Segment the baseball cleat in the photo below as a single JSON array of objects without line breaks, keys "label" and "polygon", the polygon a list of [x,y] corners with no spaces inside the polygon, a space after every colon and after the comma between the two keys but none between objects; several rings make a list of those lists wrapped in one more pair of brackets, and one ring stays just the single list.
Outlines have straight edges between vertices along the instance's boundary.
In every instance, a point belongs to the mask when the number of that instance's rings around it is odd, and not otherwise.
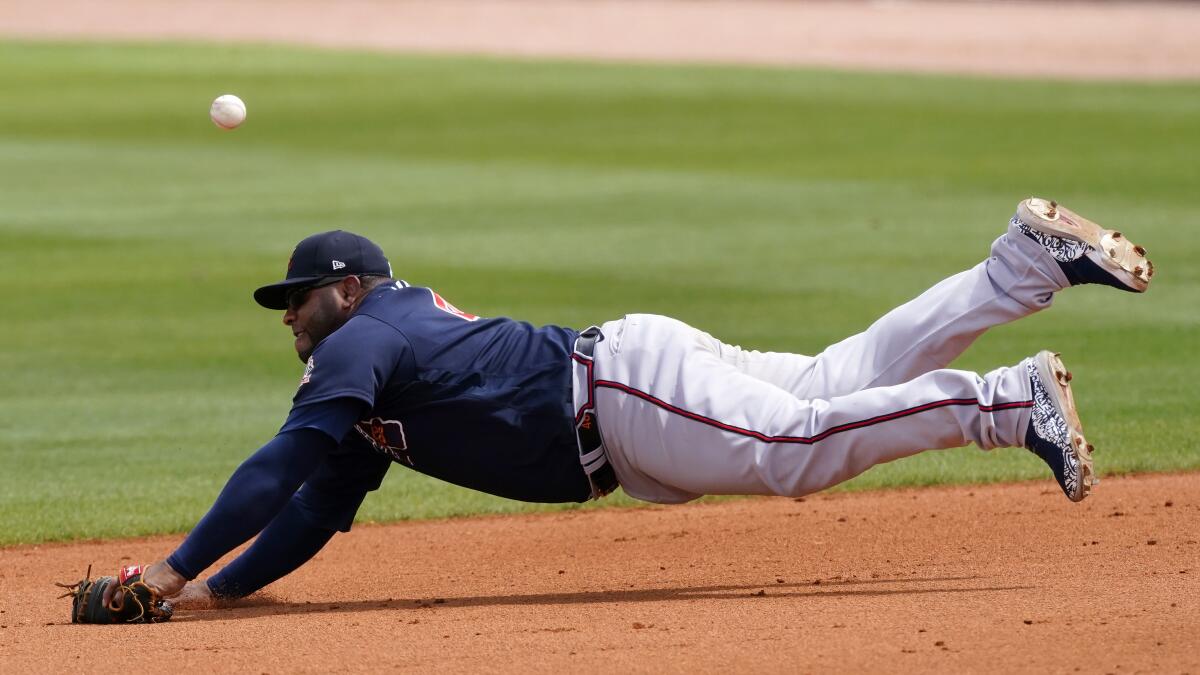
[{"label": "baseball cleat", "polygon": [[1153,264],[1145,257],[1146,249],[1129,241],[1120,231],[1108,230],[1052,201],[1036,198],[1030,198],[1020,202],[1012,223],[1026,235],[1042,244],[1059,265],[1073,285],[1093,283],[1106,285],[1132,292],[1146,292],[1154,272]]},{"label": "baseball cleat", "polygon": [[1056,479],[1068,498],[1074,502],[1082,501],[1099,481],[1095,475],[1091,453],[1093,449],[1084,437],[1070,386],[1071,375],[1057,354],[1049,351],[1043,351],[1025,361],[1031,384],[1034,404],[1024,446],[1050,465]]}]

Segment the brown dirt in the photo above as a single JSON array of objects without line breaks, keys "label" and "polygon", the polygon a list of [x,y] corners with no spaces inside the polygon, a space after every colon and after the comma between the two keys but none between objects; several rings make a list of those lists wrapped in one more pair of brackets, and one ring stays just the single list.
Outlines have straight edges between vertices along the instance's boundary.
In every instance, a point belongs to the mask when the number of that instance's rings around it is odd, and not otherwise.
[{"label": "brown dirt", "polygon": [[1200,70],[1200,4],[1180,2],[1002,2],[858,1],[830,2],[631,0],[442,0],[421,2],[397,0],[238,0],[5,0],[0,8],[0,35],[80,38],[244,40],[392,50],[669,61],[746,62],[876,69],[1094,78],[1199,78]]},{"label": "brown dirt", "polygon": [[364,526],[336,538],[315,561],[274,586],[269,596],[222,609],[182,610],[170,624],[147,626],[85,626],[68,624],[68,600],[57,600],[50,579],[76,579],[89,561],[108,571],[127,561],[160,558],[180,541],[176,537],[0,550],[0,647],[4,672],[126,672],[141,661],[174,670],[265,672],[378,671],[388,669],[473,672],[692,672],[696,671],[849,672],[1200,672],[1200,473],[1107,479],[1084,504],[1071,505],[1048,483],[819,495],[800,500],[760,498],[716,504]]},{"label": "brown dirt", "polygon": [[[178,544],[178,537],[0,549],[0,673],[127,672],[134,668],[238,672],[417,671],[524,672],[613,671],[914,672],[1200,672],[1200,474],[1108,479],[1085,504],[1071,505],[1046,483],[741,501],[723,504],[411,523],[359,528],[334,540],[318,558],[259,597],[221,609],[183,609],[169,625],[122,627],[73,626],[51,580],[75,580],[90,562],[108,574],[126,562],[158,560]],[[495,0],[424,2],[344,0],[336,5],[308,0],[241,2],[234,0],[7,0],[0,9],[0,35],[80,38],[249,40],[399,50],[676,61],[720,61],[1064,77],[1197,78],[1200,72],[1200,5],[1147,3],[720,2]]]}]

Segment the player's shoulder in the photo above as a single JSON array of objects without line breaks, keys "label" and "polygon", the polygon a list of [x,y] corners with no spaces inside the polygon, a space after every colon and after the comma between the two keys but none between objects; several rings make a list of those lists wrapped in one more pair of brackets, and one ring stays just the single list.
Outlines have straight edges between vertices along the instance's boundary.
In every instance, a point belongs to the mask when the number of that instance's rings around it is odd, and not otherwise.
[{"label": "player's shoulder", "polygon": [[445,330],[448,324],[473,323],[482,320],[479,316],[459,309],[433,288],[412,285],[398,279],[394,284],[388,284],[374,290],[363,302],[358,313],[391,325],[402,332],[425,329]]},{"label": "player's shoulder", "polygon": [[364,305],[340,327],[321,342],[314,351],[315,354],[345,353],[351,356],[369,351],[387,350],[388,345],[404,346],[407,342],[407,337],[397,321],[375,304],[368,306],[364,300]]}]

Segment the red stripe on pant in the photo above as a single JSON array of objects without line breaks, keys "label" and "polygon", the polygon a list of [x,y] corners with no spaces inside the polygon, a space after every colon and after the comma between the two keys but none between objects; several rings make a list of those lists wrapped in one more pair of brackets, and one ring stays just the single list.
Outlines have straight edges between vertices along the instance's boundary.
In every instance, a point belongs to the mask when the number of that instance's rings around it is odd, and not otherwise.
[{"label": "red stripe on pant", "polygon": [[603,387],[623,392],[644,400],[670,412],[729,432],[754,438],[767,443],[784,443],[813,444],[838,433],[862,428],[939,408],[953,406],[976,406],[983,412],[991,412],[1010,409],[1033,408],[1033,400],[1009,402],[983,406],[977,399],[946,399],[932,402],[855,422],[838,425],[811,437],[785,436],[770,436],[757,431],[736,427],[675,406],[651,395],[618,382],[597,379],[593,384],[598,388]]}]

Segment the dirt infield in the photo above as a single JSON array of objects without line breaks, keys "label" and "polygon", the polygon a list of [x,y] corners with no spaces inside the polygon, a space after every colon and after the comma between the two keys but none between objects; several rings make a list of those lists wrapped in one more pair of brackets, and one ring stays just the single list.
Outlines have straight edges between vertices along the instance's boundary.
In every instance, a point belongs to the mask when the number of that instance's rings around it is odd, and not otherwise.
[{"label": "dirt infield", "polygon": [[[270,593],[219,609],[184,608],[169,625],[116,627],[74,626],[51,581],[75,581],[90,562],[98,573],[113,573],[120,564],[160,559],[180,543],[178,537],[0,549],[0,673],[130,672],[133,668],[260,673],[350,671],[581,672],[995,672],[1200,673],[1200,474],[1106,479],[1083,505],[1069,504],[1052,483],[819,495],[800,500],[755,499],[718,504],[363,526],[337,538],[310,564],[270,588]],[[404,50],[676,61],[720,61],[1064,77],[1200,78],[1200,5],[1151,3],[677,2],[654,0],[418,2],[346,0],[335,14],[316,0],[108,0],[8,0],[0,11],[0,35],[76,38],[245,40]]]},{"label": "dirt infield", "polygon": [[1200,474],[1107,479],[1084,504],[1070,505],[1051,483],[756,499],[715,504],[515,517],[495,517],[363,527],[337,537],[312,563],[275,585],[269,596],[222,609],[182,610],[169,625],[109,627],[70,625],[67,599],[55,601],[50,579],[76,579],[89,561],[108,571],[125,561],[159,559],[178,543],[178,537],[0,550],[0,636],[3,672],[126,672],[137,662],[160,668],[272,673],[389,670],[481,672],[865,672],[1200,672]]},{"label": "dirt infield", "polygon": [[1200,77],[1200,4],[1181,2],[952,2],[920,0],[782,2],[778,0],[344,0],[299,0],[6,0],[0,10],[0,35],[73,38],[235,40],[391,50],[666,61],[737,62],[888,70],[1095,78],[1171,79]]}]

